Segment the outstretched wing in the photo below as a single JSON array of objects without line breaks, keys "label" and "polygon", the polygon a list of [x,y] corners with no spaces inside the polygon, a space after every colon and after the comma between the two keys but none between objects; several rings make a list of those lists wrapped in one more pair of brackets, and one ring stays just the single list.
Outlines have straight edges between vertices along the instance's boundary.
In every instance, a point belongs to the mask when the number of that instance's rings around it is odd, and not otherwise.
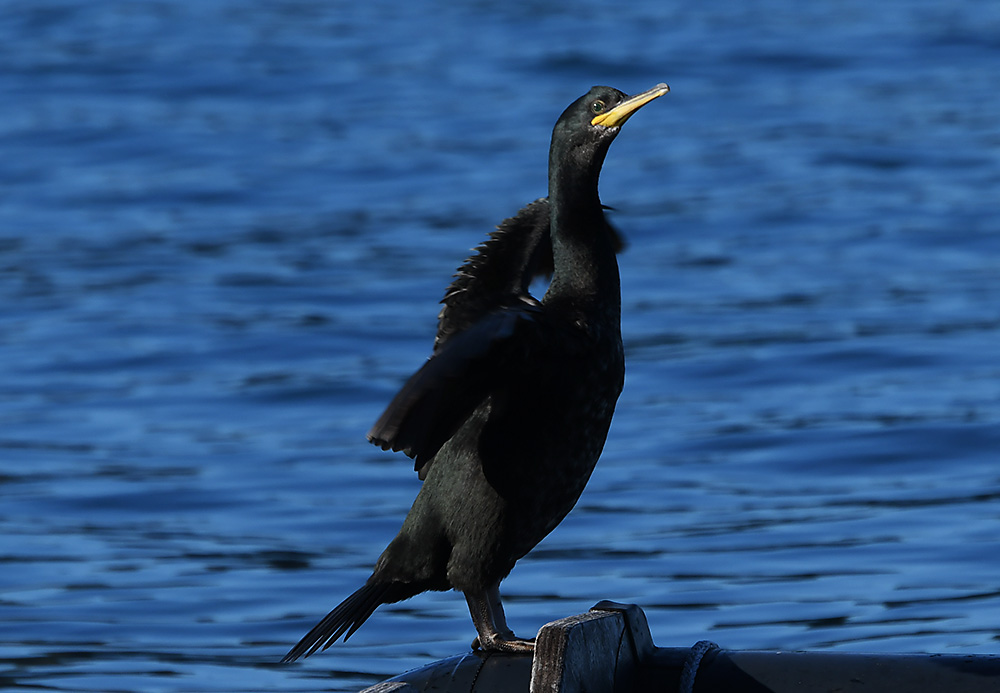
[{"label": "outstretched wing", "polygon": [[[457,272],[442,301],[433,355],[404,385],[366,436],[368,440],[386,450],[401,451],[415,459],[415,468],[423,479],[427,464],[490,392],[521,364],[529,348],[541,307],[527,291],[533,277],[551,273],[553,264],[550,231],[550,204],[548,198],[541,198],[523,207],[515,216],[504,220]],[[617,252],[625,245],[616,230],[608,223],[606,228]]]},{"label": "outstretched wing", "polygon": [[[434,346],[435,353],[452,336],[467,329],[483,317],[514,298],[529,295],[529,286],[535,277],[552,275],[553,260],[550,230],[551,207],[548,198],[540,198],[521,208],[515,216],[503,220],[457,271],[442,300]],[[625,245],[622,235],[609,223],[605,222],[607,231],[616,253],[621,252]]]},{"label": "outstretched wing", "polygon": [[367,434],[369,441],[385,450],[401,451],[415,460],[415,468],[423,479],[426,473],[426,465],[498,384],[504,382],[523,360],[537,330],[541,312],[540,304],[527,297],[517,305],[496,310],[481,319],[468,329],[453,336],[406,382]]},{"label": "outstretched wing", "polygon": [[449,338],[467,329],[490,313],[519,296],[527,296],[529,285],[536,271],[540,256],[551,254],[549,234],[550,220],[550,206],[546,197],[524,206],[515,216],[504,220],[458,269],[441,302],[434,351],[438,351]]}]

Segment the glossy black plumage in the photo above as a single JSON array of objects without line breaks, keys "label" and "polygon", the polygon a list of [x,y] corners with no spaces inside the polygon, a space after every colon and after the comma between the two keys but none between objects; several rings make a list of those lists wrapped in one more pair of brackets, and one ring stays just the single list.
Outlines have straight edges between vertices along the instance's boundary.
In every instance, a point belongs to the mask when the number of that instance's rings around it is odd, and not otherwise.
[{"label": "glossy black plumage", "polygon": [[[399,533],[382,554],[366,584],[337,607],[289,652],[284,661],[295,660],[354,632],[380,604],[402,600],[423,591],[455,589],[465,593],[481,647],[488,650],[527,651],[534,643],[516,638],[505,623],[498,585],[520,559],[557,525],[576,503],[601,453],[624,377],[624,360],[620,332],[620,291],[613,230],[606,222],[596,187],[606,152],[624,121],[642,105],[668,91],[662,84],[632,99],[610,87],[596,87],[568,107],[554,127],[549,160],[549,194],[502,224],[459,271],[444,298],[432,357],[407,381],[367,435],[372,443],[411,456],[424,483]],[[544,268],[549,246],[552,254],[552,280],[541,302],[527,292],[532,277]]]},{"label": "glossy black plumage", "polygon": [[[532,280],[541,276],[551,276],[554,269],[550,231],[551,207],[546,196],[528,204],[514,216],[502,221],[476,251],[458,270],[442,301],[434,347],[435,353],[447,338],[472,326],[475,322],[500,306],[513,304],[528,294]],[[619,231],[608,222],[607,227],[615,252],[621,252],[625,244]]]}]

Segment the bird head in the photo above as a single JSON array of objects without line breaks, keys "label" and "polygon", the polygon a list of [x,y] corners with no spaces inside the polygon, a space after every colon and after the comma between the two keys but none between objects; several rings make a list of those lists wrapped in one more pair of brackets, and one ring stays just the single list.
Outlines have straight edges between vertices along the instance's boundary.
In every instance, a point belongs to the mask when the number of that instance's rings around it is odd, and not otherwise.
[{"label": "bird head", "polygon": [[625,122],[640,108],[651,101],[669,92],[669,87],[662,82],[651,89],[631,97],[616,89],[604,86],[596,86],[569,106],[558,119],[554,128],[550,152],[550,176],[574,172],[596,184],[607,150]]}]

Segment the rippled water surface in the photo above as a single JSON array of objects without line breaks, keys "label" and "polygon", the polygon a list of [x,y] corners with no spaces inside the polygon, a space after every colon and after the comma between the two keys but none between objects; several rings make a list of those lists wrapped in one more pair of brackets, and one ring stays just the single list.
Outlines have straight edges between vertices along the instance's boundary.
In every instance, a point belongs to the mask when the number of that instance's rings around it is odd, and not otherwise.
[{"label": "rippled water surface", "polygon": [[1000,647],[1000,112],[1000,5],[971,1],[675,4],[379,2],[39,2],[0,5],[0,620],[0,687],[66,691],[349,691],[466,648],[474,632],[461,596],[435,593],[382,609],[347,643],[292,667],[275,663],[317,618],[360,584],[401,521],[419,486],[408,460],[368,446],[363,435],[399,385],[429,352],[439,298],[452,272],[493,224],[543,193],[550,128],[565,105],[597,83],[635,92],[666,80],[673,91],[631,120],[608,154],[601,194],[630,243],[621,260],[628,376],[605,453],[577,509],[504,582],[509,620],[522,635],[605,598],[642,605],[660,646],[686,646],[706,637],[726,647],[891,652],[995,653]]}]

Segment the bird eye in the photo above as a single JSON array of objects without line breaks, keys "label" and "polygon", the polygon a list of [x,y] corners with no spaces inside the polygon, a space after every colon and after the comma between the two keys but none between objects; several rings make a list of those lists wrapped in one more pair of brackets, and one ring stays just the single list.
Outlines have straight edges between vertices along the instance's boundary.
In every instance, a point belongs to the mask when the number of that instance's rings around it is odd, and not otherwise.
[{"label": "bird eye", "polygon": [[597,100],[592,103],[591,107],[592,113],[596,114],[600,114],[604,112],[606,108],[606,104],[601,100]]}]

